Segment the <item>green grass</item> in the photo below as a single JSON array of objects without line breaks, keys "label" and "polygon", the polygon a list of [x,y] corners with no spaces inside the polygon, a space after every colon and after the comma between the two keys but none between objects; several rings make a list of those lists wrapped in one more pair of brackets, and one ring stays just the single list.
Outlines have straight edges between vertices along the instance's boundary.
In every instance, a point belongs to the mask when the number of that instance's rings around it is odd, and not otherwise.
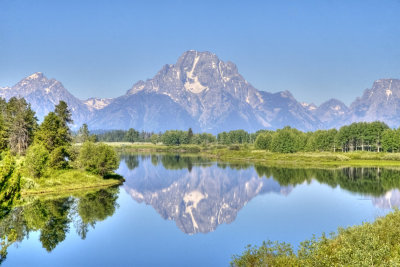
[{"label": "green grass", "polygon": [[81,170],[70,169],[70,170],[53,171],[45,176],[37,179],[32,178],[22,177],[21,182],[21,196],[24,197],[32,195],[51,194],[55,194],[59,195],[68,192],[72,192],[91,189],[96,189],[108,187],[121,184],[123,182],[123,178],[117,175],[114,175],[107,179],[97,175]]}]

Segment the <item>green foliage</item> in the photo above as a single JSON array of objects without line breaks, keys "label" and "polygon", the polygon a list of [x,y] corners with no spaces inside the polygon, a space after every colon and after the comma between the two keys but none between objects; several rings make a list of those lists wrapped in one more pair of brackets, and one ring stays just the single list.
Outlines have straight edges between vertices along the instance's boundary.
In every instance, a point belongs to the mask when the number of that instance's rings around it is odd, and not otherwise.
[{"label": "green foliage", "polygon": [[295,129],[288,127],[284,128],[276,131],[272,138],[271,149],[273,152],[288,153],[292,153],[304,150],[305,144],[307,140],[307,136],[302,132]]},{"label": "green foliage", "polygon": [[104,176],[108,174],[114,170],[118,168],[119,163],[119,159],[114,149],[111,147],[103,143],[97,144],[90,142],[86,142],[82,145],[78,159],[80,166],[84,168],[88,171]]},{"label": "green foliage", "polygon": [[25,167],[29,174],[33,177],[37,178],[43,175],[43,174],[48,166],[49,154],[48,150],[42,145],[40,144],[35,144],[31,146],[30,146],[26,154],[25,163]]},{"label": "green foliage", "polygon": [[33,140],[34,131],[36,130],[37,126],[37,119],[29,104],[22,98],[19,99],[14,97],[9,100],[8,104],[1,100],[0,105],[2,109],[3,121],[3,144],[5,138],[7,141],[7,145],[13,153],[18,154],[24,154],[26,150]]},{"label": "green foliage", "polygon": [[68,156],[69,161],[68,162],[69,166],[73,168],[79,168],[79,164],[78,159],[80,151],[79,147],[77,146],[70,146],[65,149],[67,149],[66,153]]},{"label": "green foliage", "polygon": [[[0,150],[2,150],[6,149],[8,145],[7,128],[4,118],[3,114],[1,112],[0,115]],[[2,100],[1,98],[0,101]]]},{"label": "green foliage", "polygon": [[97,142],[97,139],[95,135],[91,135],[87,124],[83,124],[81,128],[78,131],[76,136],[75,137],[75,142],[79,143],[83,143],[87,141]]},{"label": "green foliage", "polygon": [[262,132],[264,133],[260,133],[255,140],[255,141],[254,145],[256,149],[269,150],[271,150],[272,141],[273,137],[273,132]]},{"label": "green foliage", "polygon": [[223,132],[219,134],[218,133],[217,139],[218,143],[227,145],[228,144],[240,144],[249,143],[250,141],[250,134],[247,132],[243,130],[235,130],[233,131],[227,132]]},{"label": "green foliage", "polygon": [[138,142],[139,140],[139,132],[132,128],[130,128],[126,133],[124,137],[124,141],[134,143],[134,142]]},{"label": "green foliage", "polygon": [[324,234],[319,239],[314,238],[301,243],[296,256],[292,247],[284,243],[275,243],[269,242],[265,243],[260,247],[247,247],[246,251],[241,255],[234,255],[231,264],[233,266],[397,266],[400,261],[400,211],[395,211],[381,218],[379,218],[373,223],[365,223],[360,226],[349,227],[348,229],[339,228],[338,233],[334,234],[328,239]]},{"label": "green foliage", "polygon": [[16,165],[14,157],[10,153],[6,153],[3,157],[2,161],[0,161],[0,218],[2,218],[8,211],[14,202],[15,200],[19,198],[20,184],[20,173],[16,169]]},{"label": "green foliage", "polygon": [[66,102],[61,100],[55,107],[55,109],[54,113],[60,118],[64,125],[65,126],[67,126],[67,124],[73,123],[72,116],[71,112]]},{"label": "green foliage", "polygon": [[[195,144],[199,145],[201,144],[205,145],[214,143],[216,142],[216,138],[214,135],[207,133],[202,133],[198,134],[193,134],[193,136],[189,139],[191,144]],[[188,133],[188,136],[190,136],[190,133]]]},{"label": "green foliage", "polygon": [[44,119],[38,130],[35,135],[35,142],[41,144],[51,153],[55,148],[63,146],[67,146],[71,144],[71,139],[68,127],[64,123],[60,117],[53,112],[50,112]]},{"label": "green foliage", "polygon": [[383,131],[382,136],[382,147],[383,151],[388,152],[399,152],[400,150],[400,129],[394,130],[396,129],[387,129]]},{"label": "green foliage", "polygon": [[381,151],[382,134],[385,130],[389,128],[386,124],[382,122],[377,121],[370,123],[363,122],[357,123],[353,123],[350,125],[341,127],[337,134],[336,139],[341,148],[343,152],[359,150],[377,151]]},{"label": "green foliage", "polygon": [[64,169],[68,168],[69,164],[68,161],[69,157],[68,148],[64,146],[61,146],[56,148],[50,153],[49,160],[49,167],[56,169]]},{"label": "green foliage", "polygon": [[335,128],[330,130],[318,130],[312,133],[309,133],[305,149],[307,151],[335,151],[336,147],[336,142],[335,138],[338,132]]},{"label": "green foliage", "polygon": [[377,121],[369,123],[365,122],[355,123],[342,127],[339,131],[335,129],[325,130],[320,130],[305,133],[293,128],[287,127],[275,131],[261,130],[254,133],[249,133],[243,130],[235,130],[227,132],[221,132],[217,136],[207,133],[194,134],[191,128],[187,131],[171,130],[158,134],[143,132],[139,133],[133,129],[127,131],[119,130],[110,131],[99,135],[99,140],[105,141],[151,142],[155,144],[160,141],[169,146],[176,146],[189,144],[206,145],[216,143],[221,145],[250,144],[254,143],[254,147],[257,149],[267,150],[280,153],[292,153],[302,151],[312,152],[313,151],[347,152],[352,151],[380,151],[397,152],[400,148],[400,137],[395,130],[388,130],[388,126],[382,122]]},{"label": "green foliage", "polygon": [[172,130],[171,131],[167,131],[163,134],[161,138],[162,142],[166,145],[174,145],[189,144],[189,138],[188,133],[184,131]]},{"label": "green foliage", "polygon": [[150,139],[151,143],[156,144],[158,143],[160,138],[158,134],[153,134]]}]

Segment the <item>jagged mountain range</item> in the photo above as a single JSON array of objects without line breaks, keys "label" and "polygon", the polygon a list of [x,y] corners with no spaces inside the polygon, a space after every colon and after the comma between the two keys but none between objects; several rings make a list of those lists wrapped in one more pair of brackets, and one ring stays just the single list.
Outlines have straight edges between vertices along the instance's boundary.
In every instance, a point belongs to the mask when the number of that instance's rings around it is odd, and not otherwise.
[{"label": "jagged mountain range", "polygon": [[72,111],[74,122],[73,128],[78,128],[82,123],[87,123],[91,129],[127,129],[132,127],[136,129],[150,131],[163,131],[169,129],[187,129],[191,127],[196,131],[202,131],[214,133],[236,129],[243,129],[250,131],[281,128],[287,125],[306,131],[319,129],[336,128],[352,122],[382,120],[392,127],[400,126],[400,79],[383,79],[375,81],[371,89],[366,89],[361,97],[357,98],[349,107],[337,99],[332,99],[318,106],[311,104],[298,102],[289,91],[271,93],[256,89],[240,75],[235,63],[222,61],[214,53],[189,50],[184,53],[174,65],[166,65],[151,79],[137,82],[122,96],[111,99],[92,98],[85,100],[80,100],[67,91],[59,81],[45,77],[43,73],[37,72],[25,78],[14,86],[0,88],[0,97],[8,99],[14,96],[27,98],[40,121],[61,100],[66,101]]}]

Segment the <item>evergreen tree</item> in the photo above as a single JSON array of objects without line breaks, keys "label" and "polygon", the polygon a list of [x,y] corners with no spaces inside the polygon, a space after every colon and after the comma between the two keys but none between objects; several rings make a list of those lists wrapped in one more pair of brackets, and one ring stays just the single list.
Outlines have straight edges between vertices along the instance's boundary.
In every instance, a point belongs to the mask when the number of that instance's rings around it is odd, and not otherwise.
[{"label": "evergreen tree", "polygon": [[91,137],[90,134],[87,124],[83,124],[79,130],[77,136],[76,141],[80,143],[83,143],[90,140]]},{"label": "evergreen tree", "polygon": [[59,116],[65,125],[73,123],[72,116],[71,112],[66,102],[61,100],[55,107],[55,111],[54,111],[57,116]]},{"label": "evergreen tree", "polygon": [[44,119],[37,132],[35,136],[35,141],[44,145],[46,149],[51,153],[55,148],[63,146],[69,146],[71,143],[71,138],[68,127],[66,127],[60,117],[53,112],[50,112]]},{"label": "evergreen tree", "polygon": [[19,99],[14,97],[9,100],[5,109],[4,124],[9,145],[12,152],[20,154],[24,154],[29,145],[32,143],[35,131],[37,127],[37,118],[35,117],[35,113],[31,108],[29,104],[23,98]]},{"label": "evergreen tree", "polygon": [[[124,137],[124,141],[134,143],[134,142],[138,142],[139,140],[139,132],[132,128],[130,128],[126,133]],[[144,137],[144,134],[143,135]]]},{"label": "evergreen tree", "polygon": [[193,137],[193,133],[192,128],[189,128],[188,131],[188,136],[189,142],[190,144]]}]

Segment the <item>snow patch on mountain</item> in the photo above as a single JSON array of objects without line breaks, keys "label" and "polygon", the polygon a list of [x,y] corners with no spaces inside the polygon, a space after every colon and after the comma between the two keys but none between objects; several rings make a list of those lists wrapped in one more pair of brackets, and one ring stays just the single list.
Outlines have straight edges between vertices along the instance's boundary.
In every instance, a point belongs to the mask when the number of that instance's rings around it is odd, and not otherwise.
[{"label": "snow patch on mountain", "polygon": [[114,99],[110,98],[89,98],[83,102],[89,109],[93,111],[94,110],[99,110],[104,108],[109,105],[112,101]]}]

